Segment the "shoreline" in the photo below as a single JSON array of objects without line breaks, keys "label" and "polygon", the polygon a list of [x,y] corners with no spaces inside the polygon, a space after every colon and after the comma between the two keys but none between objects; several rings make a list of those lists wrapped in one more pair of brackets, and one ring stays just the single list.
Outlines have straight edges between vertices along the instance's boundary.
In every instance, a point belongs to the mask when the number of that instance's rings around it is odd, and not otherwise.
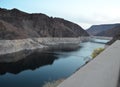
[{"label": "shoreline", "polygon": [[[0,40],[0,56],[9,55],[14,54],[12,53],[22,52],[23,54],[27,53],[26,54],[28,55],[35,50],[38,50],[38,52],[49,51],[62,50],[66,49],[70,50],[74,50],[80,47],[79,46],[79,45],[81,42],[80,38],[29,38],[27,39],[11,40]],[[21,57],[14,58],[10,57],[11,58],[0,58],[0,62],[15,62],[21,60]],[[24,55],[22,55],[24,56],[26,55]]]},{"label": "shoreline", "polygon": [[53,47],[60,47],[58,46],[62,47],[64,46],[71,45],[76,46],[80,44],[81,41],[80,38],[27,38],[29,39],[25,39],[11,40],[0,40],[0,55],[9,54],[7,53],[12,53],[24,50],[28,50],[41,49]]}]

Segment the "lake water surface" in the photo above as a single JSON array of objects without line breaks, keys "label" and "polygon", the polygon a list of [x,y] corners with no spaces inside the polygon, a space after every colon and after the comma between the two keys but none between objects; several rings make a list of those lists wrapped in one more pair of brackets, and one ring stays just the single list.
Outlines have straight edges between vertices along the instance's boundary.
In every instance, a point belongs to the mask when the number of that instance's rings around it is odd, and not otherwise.
[{"label": "lake water surface", "polygon": [[105,43],[109,40],[104,40],[96,39],[95,42],[85,42],[80,44],[80,48],[76,50],[72,51],[65,51],[47,52],[40,53],[38,52],[34,52],[30,55],[27,56],[27,58],[14,63],[0,63],[0,87],[42,87],[42,85],[46,82],[55,80],[69,77],[71,75],[79,68],[83,65],[84,65],[87,60],[91,57],[91,53],[92,53],[94,49],[101,47],[104,47]]}]

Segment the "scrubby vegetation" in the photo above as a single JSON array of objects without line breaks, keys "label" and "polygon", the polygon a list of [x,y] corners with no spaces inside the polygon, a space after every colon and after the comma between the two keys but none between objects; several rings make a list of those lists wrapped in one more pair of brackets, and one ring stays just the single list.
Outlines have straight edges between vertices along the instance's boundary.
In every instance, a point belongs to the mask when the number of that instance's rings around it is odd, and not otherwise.
[{"label": "scrubby vegetation", "polygon": [[94,50],[91,56],[93,57],[91,58],[94,58],[101,53],[104,49],[105,48],[98,48]]},{"label": "scrubby vegetation", "polygon": [[56,87],[65,79],[61,79],[54,81],[45,83],[43,86],[44,87]]}]

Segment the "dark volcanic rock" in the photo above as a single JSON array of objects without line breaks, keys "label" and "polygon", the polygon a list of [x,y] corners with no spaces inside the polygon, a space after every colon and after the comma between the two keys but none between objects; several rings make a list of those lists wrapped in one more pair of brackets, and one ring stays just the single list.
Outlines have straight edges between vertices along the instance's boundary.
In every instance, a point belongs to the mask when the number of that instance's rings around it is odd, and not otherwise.
[{"label": "dark volcanic rock", "polygon": [[88,36],[88,33],[79,26],[76,24],[66,20],[59,18],[47,17],[49,16],[39,13],[41,14],[30,14],[20,11],[16,9],[8,10],[4,9],[0,9],[0,39],[20,39],[24,38],[39,37],[73,37],[84,36]]},{"label": "dark volcanic rock", "polygon": [[94,25],[90,27],[87,31],[90,35],[101,36],[110,36],[105,34],[107,33],[104,33],[104,32],[113,28],[119,25],[120,25],[120,24],[104,24],[100,25]]}]

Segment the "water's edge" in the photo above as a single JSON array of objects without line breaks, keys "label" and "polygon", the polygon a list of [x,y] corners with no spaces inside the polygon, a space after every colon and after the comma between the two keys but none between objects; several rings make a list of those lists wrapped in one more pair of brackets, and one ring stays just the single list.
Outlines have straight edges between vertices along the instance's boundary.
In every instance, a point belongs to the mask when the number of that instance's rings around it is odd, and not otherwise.
[{"label": "water's edge", "polygon": [[[39,49],[39,53],[40,52],[48,50],[61,49],[67,49],[65,48],[72,50],[77,49],[79,46],[80,42],[84,41],[89,39],[89,37],[84,37],[84,38],[79,37],[77,38],[30,38],[26,39],[10,40],[0,40],[0,55],[8,55],[16,52],[20,52],[21,50],[22,54],[24,52],[25,54],[26,52],[28,56],[32,51],[33,51],[37,49]],[[15,62],[21,59],[23,57],[12,58],[14,57],[9,57],[9,59],[5,58],[0,58],[0,62]]]},{"label": "water's edge", "polygon": [[[67,78],[77,70],[83,66],[91,57],[91,54],[95,48],[104,47],[105,44],[100,43],[102,42],[106,43],[106,39],[104,42],[104,40],[94,39],[95,42],[91,41],[83,42],[79,43],[79,47],[74,48],[76,49],[72,49],[73,47],[66,44],[62,47],[62,45],[51,47],[50,45],[50,49],[46,49],[24,50],[18,52],[6,54],[0,56],[0,60],[8,61],[6,62],[0,62],[0,85],[3,87],[10,87],[8,86],[17,87],[41,87],[47,82],[49,82],[57,80],[63,78]],[[66,45],[67,45],[67,48],[66,47]],[[10,62],[11,61],[13,62]]]}]

